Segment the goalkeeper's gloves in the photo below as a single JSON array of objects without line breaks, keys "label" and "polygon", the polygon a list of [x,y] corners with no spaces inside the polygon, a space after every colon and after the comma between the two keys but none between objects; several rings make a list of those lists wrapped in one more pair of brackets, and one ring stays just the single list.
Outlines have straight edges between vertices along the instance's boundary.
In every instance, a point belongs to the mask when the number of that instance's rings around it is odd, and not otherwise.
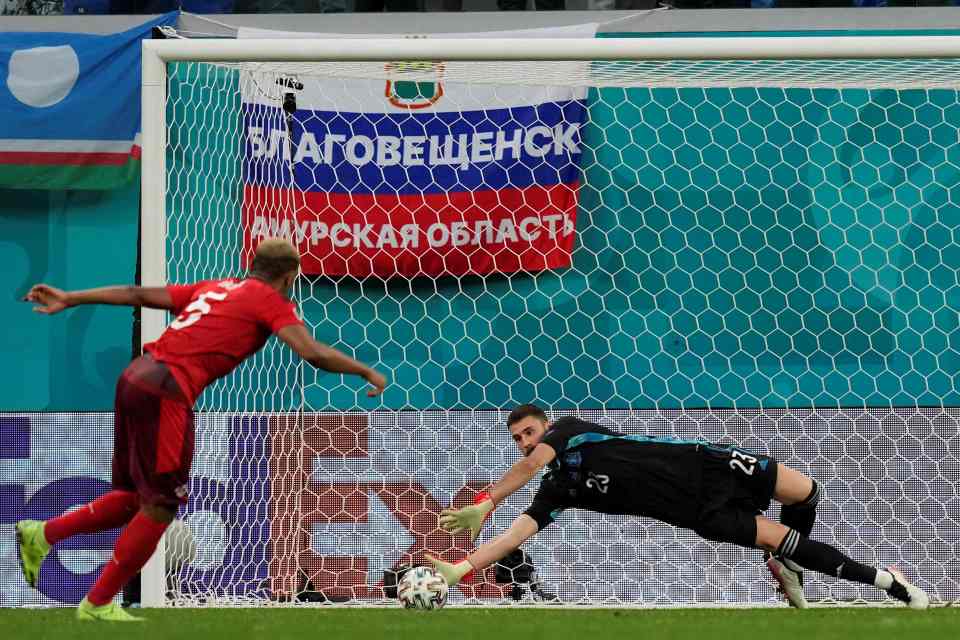
[{"label": "goalkeeper's gloves", "polygon": [[426,559],[434,565],[436,571],[444,577],[449,586],[454,586],[473,572],[474,568],[469,561],[465,559],[457,563],[450,563],[434,557],[429,554],[424,554]]},{"label": "goalkeeper's gloves", "polygon": [[477,495],[473,505],[457,509],[444,509],[441,513],[439,520],[440,527],[446,532],[454,534],[469,529],[471,540],[475,540],[482,528],[484,520],[495,507],[493,500],[486,491]]}]

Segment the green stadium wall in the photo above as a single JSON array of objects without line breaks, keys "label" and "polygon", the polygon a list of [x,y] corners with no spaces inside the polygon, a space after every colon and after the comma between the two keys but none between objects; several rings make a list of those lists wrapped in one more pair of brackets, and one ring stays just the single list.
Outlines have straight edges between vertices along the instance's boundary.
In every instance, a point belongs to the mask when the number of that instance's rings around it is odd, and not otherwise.
[{"label": "green stadium wall", "polygon": [[[303,308],[326,335],[339,335],[366,360],[379,353],[399,384],[385,396],[388,406],[426,408],[504,407],[533,399],[557,407],[718,407],[903,406],[956,404],[960,341],[957,323],[960,220],[952,214],[958,191],[960,105],[955,91],[757,90],[610,89],[591,96],[590,124],[584,132],[585,172],[573,269],[541,275],[415,283],[398,282],[379,287],[314,285],[313,299],[345,303]],[[349,406],[353,395],[312,386],[307,402],[312,406]],[[939,121],[919,128],[911,104],[941,107]],[[402,305],[412,291],[424,304]]]},{"label": "green stadium wall", "polygon": [[[956,404],[960,341],[956,311],[960,302],[955,265],[960,264],[960,230],[951,215],[950,185],[957,184],[959,107],[956,91],[902,91],[742,89],[607,89],[590,93],[590,123],[584,131],[584,180],[573,269],[536,275],[366,283],[311,279],[300,293],[303,314],[316,326],[317,336],[389,371],[394,382],[379,405],[360,396],[356,387],[321,377],[307,387],[306,404],[313,409],[386,408],[432,409],[495,408],[533,399],[557,407],[718,407],[903,406]],[[201,208],[225,231],[211,248],[189,242],[186,277],[198,276],[211,260],[229,270],[223,250],[237,256],[235,149],[222,149],[223,114],[238,107],[184,111],[173,119],[206,116],[183,127],[174,163],[221,162],[174,178],[181,194],[202,178],[218,198],[171,198]],[[296,394],[250,389],[256,405],[285,406],[284,393],[298,406]],[[203,103],[225,93],[208,81],[211,96],[191,98]],[[234,402],[219,391],[215,407]]]},{"label": "green stadium wall", "polygon": [[5,295],[0,296],[0,312],[5,321],[0,337],[0,361],[4,362],[0,381],[0,408],[7,411],[99,411],[112,409],[115,380],[131,357],[133,312],[128,308],[99,306],[74,309],[53,317],[38,316],[21,298],[38,281],[65,288],[86,288],[112,283],[134,283],[140,184],[138,179],[123,189],[112,191],[40,191],[0,190],[0,222],[4,231],[0,241],[0,261],[4,266]]},{"label": "green stadium wall", "polygon": [[[584,131],[584,175],[574,268],[540,275],[365,284],[314,279],[300,293],[304,315],[317,327],[317,337],[387,369],[395,382],[380,402],[366,401],[354,386],[308,373],[307,405],[317,409],[369,408],[412,409],[496,408],[533,399],[557,407],[881,406],[956,405],[960,350],[959,307],[960,223],[952,213],[958,197],[960,105],[955,91],[607,89],[591,92],[591,121]],[[113,384],[129,353],[130,313],[121,309],[81,309],[57,318],[36,318],[17,299],[29,281],[41,279],[72,287],[132,281],[136,232],[134,192],[91,195],[18,193],[2,206],[8,229],[2,251],[15,276],[2,352],[26,375],[10,376],[0,400],[7,409],[109,409]],[[168,268],[175,281],[239,273],[238,190],[236,92],[185,65],[172,87],[172,117],[189,135],[173,136],[171,190],[172,238],[191,238]],[[274,349],[244,369],[237,384],[216,387],[216,407],[275,411],[299,406],[296,369]],[[189,110],[176,92],[190,85],[190,101],[206,108]]]}]

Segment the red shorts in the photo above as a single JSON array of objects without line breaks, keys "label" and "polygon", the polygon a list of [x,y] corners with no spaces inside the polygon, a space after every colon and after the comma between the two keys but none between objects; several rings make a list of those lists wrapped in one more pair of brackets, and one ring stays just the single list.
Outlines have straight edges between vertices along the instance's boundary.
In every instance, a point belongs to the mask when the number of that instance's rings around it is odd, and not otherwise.
[{"label": "red shorts", "polygon": [[155,361],[148,355],[137,359],[121,375],[116,389],[114,425],[114,451],[112,467],[112,483],[114,490],[137,491],[142,504],[176,507],[187,502],[190,471],[194,447],[193,411],[165,366]]}]

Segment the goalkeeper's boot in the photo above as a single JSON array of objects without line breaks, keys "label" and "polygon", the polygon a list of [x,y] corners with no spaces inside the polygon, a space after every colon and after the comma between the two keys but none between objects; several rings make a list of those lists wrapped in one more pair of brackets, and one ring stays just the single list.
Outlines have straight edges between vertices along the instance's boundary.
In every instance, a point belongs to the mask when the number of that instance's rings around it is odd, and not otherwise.
[{"label": "goalkeeper's boot", "polygon": [[33,588],[37,588],[39,572],[43,561],[49,553],[51,548],[44,535],[44,521],[22,520],[17,523],[15,528],[16,536],[16,547],[20,566],[26,582]]},{"label": "goalkeeper's boot", "polygon": [[797,565],[791,563],[792,567],[787,565],[787,561],[781,560],[767,553],[766,565],[779,585],[778,589],[785,597],[791,606],[800,609],[809,608],[809,604],[805,598],[802,573]]},{"label": "goalkeeper's boot", "polygon": [[143,618],[133,616],[126,612],[120,605],[115,602],[111,602],[105,605],[99,606],[92,605],[85,597],[81,602],[76,610],[76,619],[80,621],[128,622],[144,622]]},{"label": "goalkeeper's boot", "polygon": [[928,608],[929,604],[929,598],[926,593],[906,580],[903,574],[896,567],[889,567],[885,570],[893,576],[893,583],[887,591],[893,597],[906,603],[910,608],[918,610],[924,610]]}]

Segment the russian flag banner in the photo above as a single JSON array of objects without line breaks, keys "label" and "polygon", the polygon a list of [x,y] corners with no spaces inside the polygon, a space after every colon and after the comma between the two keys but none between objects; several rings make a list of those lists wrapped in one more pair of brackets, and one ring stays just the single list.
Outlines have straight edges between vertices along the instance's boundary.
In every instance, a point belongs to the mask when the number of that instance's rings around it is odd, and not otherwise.
[{"label": "russian flag banner", "polygon": [[[575,239],[581,130],[586,114],[586,88],[522,85],[446,82],[447,66],[444,62],[386,62],[377,77],[347,78],[248,69],[242,76],[244,148],[243,220],[245,256],[263,236],[292,238],[301,249],[304,274],[386,278],[542,271],[569,267]],[[597,25],[534,30],[539,37],[593,37]],[[457,36],[528,37],[530,31]],[[276,37],[276,32],[248,31],[240,37]]]}]

